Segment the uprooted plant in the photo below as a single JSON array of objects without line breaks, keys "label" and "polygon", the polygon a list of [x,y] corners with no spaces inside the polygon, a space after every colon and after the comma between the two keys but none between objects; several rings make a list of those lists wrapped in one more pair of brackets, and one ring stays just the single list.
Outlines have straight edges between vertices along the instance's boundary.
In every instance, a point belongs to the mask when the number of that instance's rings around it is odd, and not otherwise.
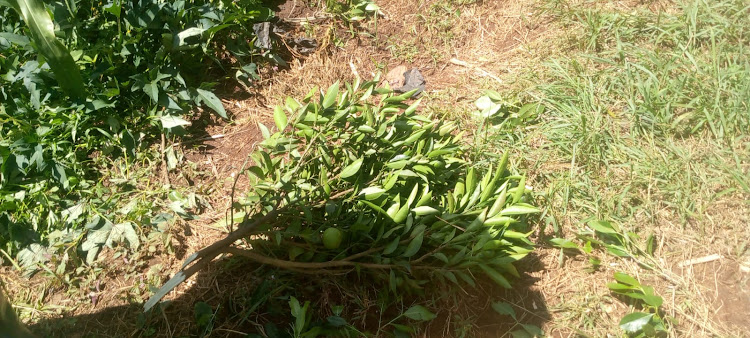
[{"label": "uprooted plant", "polygon": [[[228,252],[274,267],[306,273],[357,271],[393,290],[420,289],[429,281],[449,281],[453,283],[474,285],[477,273],[483,273],[503,287],[511,288],[507,275],[518,276],[514,263],[533,250],[527,231],[526,218],[539,210],[527,203],[525,177],[509,174],[507,152],[487,169],[473,166],[461,133],[454,135],[455,123],[438,121],[416,114],[419,101],[407,104],[414,92],[397,95],[376,87],[377,80],[362,83],[358,80],[341,91],[336,83],[323,94],[314,89],[300,102],[288,97],[284,107],[276,107],[274,115],[278,132],[272,134],[265,126],[261,126],[265,139],[251,156],[256,164],[247,169],[251,189],[234,203],[235,212],[251,215],[225,239],[191,256],[186,264],[199,260],[194,265],[176,275],[146,305],[147,311],[167,292],[218,254]],[[243,244],[231,245],[242,238]]]}]

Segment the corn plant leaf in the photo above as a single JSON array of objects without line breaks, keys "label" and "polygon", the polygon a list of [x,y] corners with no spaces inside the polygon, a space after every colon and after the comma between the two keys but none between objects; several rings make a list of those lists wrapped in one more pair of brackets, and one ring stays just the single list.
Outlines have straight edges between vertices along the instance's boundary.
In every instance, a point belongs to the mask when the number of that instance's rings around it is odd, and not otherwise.
[{"label": "corn plant leaf", "polygon": [[36,49],[46,60],[55,75],[59,85],[67,94],[76,99],[80,99],[86,96],[83,80],[78,67],[67,49],[55,36],[53,23],[47,11],[43,2],[38,0],[5,0],[0,3],[0,5],[8,5],[17,11],[27,25]]}]

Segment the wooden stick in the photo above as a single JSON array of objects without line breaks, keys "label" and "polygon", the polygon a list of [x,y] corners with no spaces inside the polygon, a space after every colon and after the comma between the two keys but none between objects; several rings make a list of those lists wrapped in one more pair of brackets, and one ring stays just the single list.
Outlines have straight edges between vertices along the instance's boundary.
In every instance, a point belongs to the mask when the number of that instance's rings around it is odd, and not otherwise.
[{"label": "wooden stick", "polygon": [[710,255],[698,258],[686,260],[679,263],[680,268],[681,267],[690,266],[698,264],[705,263],[718,260],[723,258],[723,256],[719,254],[713,254],[711,255]]}]

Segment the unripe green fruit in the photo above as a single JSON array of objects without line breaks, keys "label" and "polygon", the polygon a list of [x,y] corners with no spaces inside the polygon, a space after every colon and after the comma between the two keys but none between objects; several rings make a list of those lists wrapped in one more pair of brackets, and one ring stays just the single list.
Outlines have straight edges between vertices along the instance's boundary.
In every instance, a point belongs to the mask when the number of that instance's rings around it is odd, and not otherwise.
[{"label": "unripe green fruit", "polygon": [[340,245],[343,239],[343,235],[341,231],[336,228],[329,228],[324,231],[323,236],[323,243],[326,249],[337,249]]}]

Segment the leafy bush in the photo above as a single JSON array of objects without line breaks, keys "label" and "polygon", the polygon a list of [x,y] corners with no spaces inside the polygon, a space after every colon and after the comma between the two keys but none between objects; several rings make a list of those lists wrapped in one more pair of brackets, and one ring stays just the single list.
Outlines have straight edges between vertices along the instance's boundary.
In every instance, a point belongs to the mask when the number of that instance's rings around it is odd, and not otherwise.
[{"label": "leafy bush", "polygon": [[660,308],[663,303],[663,298],[656,294],[653,287],[641,285],[639,281],[630,275],[618,271],[614,275],[616,282],[606,284],[613,293],[623,298],[630,300],[637,305],[641,306],[643,311],[632,312],[623,317],[618,325],[630,336],[635,337],[664,337],[668,336],[669,323],[675,319],[668,316],[665,317]]},{"label": "leafy bush", "polygon": [[[115,1],[103,5],[96,1],[52,2],[45,8],[39,1],[10,1],[2,4],[23,4],[38,11],[22,12],[24,20],[10,7],[0,7],[0,93],[0,246],[7,256],[13,256],[30,243],[51,244],[50,235],[55,230],[80,230],[87,221],[94,231],[102,223],[92,215],[104,215],[108,218],[129,219],[112,213],[111,200],[120,188],[108,187],[97,181],[98,171],[112,165],[111,159],[121,158],[128,163],[147,160],[151,156],[141,151],[161,132],[180,133],[188,122],[183,118],[196,106],[206,106],[224,118],[227,112],[211,90],[213,82],[232,67],[233,75],[244,82],[257,77],[255,60],[272,59],[268,51],[261,51],[253,45],[252,23],[270,19],[272,12],[253,1],[229,1],[207,0],[165,2],[164,1]],[[29,18],[42,18],[52,13],[54,25],[53,40],[55,35],[66,45],[75,64],[44,62],[45,50]],[[83,99],[60,89],[66,84],[61,75],[79,71],[83,74]],[[77,233],[64,235],[75,245],[81,239]],[[140,224],[138,217],[129,217]]]},{"label": "leafy bush", "polygon": [[[301,102],[287,97],[284,107],[275,107],[274,118],[278,131],[272,134],[268,126],[259,125],[265,139],[251,156],[255,163],[247,169],[250,190],[235,202],[233,220],[240,215],[249,215],[233,233],[189,257],[182,271],[175,274],[144,306],[147,312],[168,292],[222,252],[246,257],[268,266],[300,273],[335,272],[337,276],[353,272],[379,288],[387,285],[398,302],[405,295],[424,295],[427,287],[450,284],[475,286],[477,274],[483,274],[504,288],[511,288],[508,276],[518,276],[514,263],[532,251],[527,222],[527,217],[540,211],[528,203],[525,177],[509,173],[507,152],[488,168],[478,167],[469,160],[469,145],[462,143],[462,133],[455,134],[456,123],[435,121],[415,113],[420,100],[407,104],[414,91],[398,95],[376,86],[376,80],[363,83],[359,80],[342,90],[337,82],[322,95],[316,87]],[[436,317],[420,305],[410,310],[425,314],[419,316],[408,311],[389,322],[400,331],[394,320],[403,316],[417,320],[427,320]],[[245,237],[247,246],[230,246]]]},{"label": "leafy bush", "polygon": [[453,136],[454,124],[434,121],[415,113],[419,100],[408,106],[405,102],[413,93],[379,96],[375,80],[361,85],[357,83],[340,92],[338,83],[331,86],[324,96],[312,92],[300,103],[289,97],[285,109],[297,116],[287,132],[287,116],[279,106],[275,111],[275,122],[281,132],[269,135],[252,156],[257,165],[250,168],[252,189],[242,202],[250,209],[268,210],[278,205],[279,213],[275,220],[259,230],[269,236],[250,241],[254,250],[245,254],[262,262],[283,268],[302,269],[352,269],[356,267],[369,269],[393,289],[404,285],[418,290],[424,280],[436,278],[473,284],[473,272],[481,271],[505,288],[510,286],[504,275],[518,275],[512,264],[531,251],[525,224],[526,215],[537,213],[537,209],[525,202],[525,177],[507,174],[507,153],[494,166],[484,170],[471,165],[461,141],[462,133]]}]

